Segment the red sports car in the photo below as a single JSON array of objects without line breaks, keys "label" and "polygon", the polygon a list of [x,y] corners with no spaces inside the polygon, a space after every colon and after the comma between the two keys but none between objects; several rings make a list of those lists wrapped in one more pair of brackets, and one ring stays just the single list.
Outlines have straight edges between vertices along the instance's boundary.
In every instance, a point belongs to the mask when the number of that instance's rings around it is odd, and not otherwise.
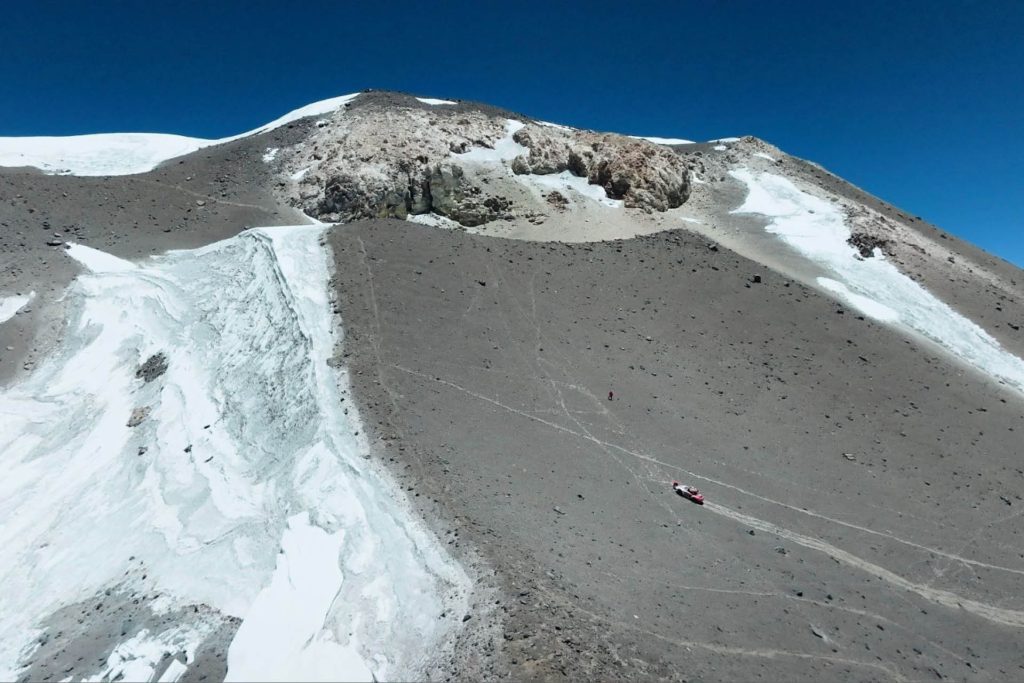
[{"label": "red sports car", "polygon": [[704,501],[704,495],[695,487],[680,484],[678,481],[673,481],[672,484],[673,490],[678,494],[699,505],[703,505]]}]

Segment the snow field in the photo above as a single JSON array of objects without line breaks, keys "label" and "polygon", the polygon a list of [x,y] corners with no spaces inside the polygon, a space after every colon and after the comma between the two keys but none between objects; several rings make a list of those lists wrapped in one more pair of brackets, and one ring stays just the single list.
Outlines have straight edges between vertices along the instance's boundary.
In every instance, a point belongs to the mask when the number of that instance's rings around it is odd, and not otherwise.
[{"label": "snow field", "polygon": [[772,219],[765,229],[776,235],[803,256],[824,268],[832,276],[817,278],[818,286],[866,315],[880,321],[913,331],[937,343],[955,356],[1002,382],[1024,392],[1024,361],[1003,349],[997,341],[980,327],[951,308],[901,272],[876,249],[873,258],[857,258],[857,251],[847,243],[850,233],[842,213],[831,203],[802,191],[786,178],[770,173],[758,173],[746,168],[730,171],[731,176],[744,183],[748,191],[744,204],[732,212],[760,214]]},{"label": "snow field", "polygon": [[[449,624],[440,613],[464,614],[470,581],[407,508],[400,493],[364,456],[369,452],[353,403],[347,399],[347,376],[325,364],[338,340],[329,311],[327,255],[319,243],[322,225],[252,230],[201,249],[173,252],[136,265],[76,244],[67,253],[93,272],[78,277],[67,295],[72,315],[64,344],[30,376],[0,393],[0,539],[6,552],[0,557],[0,677],[16,679],[16,666],[32,651],[40,622],[59,608],[89,598],[120,580],[132,556],[146,568],[150,592],[162,596],[150,609],[163,612],[202,603],[243,621],[228,654],[229,678],[363,679],[413,677]],[[165,632],[122,643],[103,672],[126,671],[145,679],[149,643],[185,635]],[[167,355],[168,370],[149,385],[135,375],[138,365],[157,352]],[[150,411],[137,427],[126,424],[138,407]]]},{"label": "snow field", "polygon": [[[258,128],[237,135],[219,139],[207,139],[156,133],[110,133],[54,137],[0,137],[0,167],[32,166],[51,173],[91,176],[131,175],[150,171],[162,162],[210,146],[224,143],[269,131],[302,118],[333,112],[357,97],[357,93],[310,103]],[[262,158],[268,163],[273,161],[274,154],[269,149]]]}]

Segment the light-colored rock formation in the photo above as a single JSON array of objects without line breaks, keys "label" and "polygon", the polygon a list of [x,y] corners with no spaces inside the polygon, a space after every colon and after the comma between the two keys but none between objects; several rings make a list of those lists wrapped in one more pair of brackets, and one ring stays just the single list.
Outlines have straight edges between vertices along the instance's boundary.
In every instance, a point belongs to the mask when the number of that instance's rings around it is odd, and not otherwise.
[{"label": "light-colored rock formation", "polygon": [[[310,215],[327,222],[436,213],[469,228],[502,219],[533,218],[557,209],[538,194],[523,191],[531,185],[521,176],[557,174],[565,171],[603,189],[610,199],[622,200],[625,207],[652,212],[680,206],[689,196],[689,180],[686,163],[668,149],[649,142],[621,136],[516,121],[497,114],[458,110],[425,110],[412,107],[369,107],[344,110],[318,123],[305,144],[281,150],[278,157],[292,181],[280,183],[287,200]],[[502,152],[487,153],[499,145]]]},{"label": "light-colored rock formation", "polygon": [[623,200],[626,207],[662,211],[683,205],[689,195],[689,179],[685,161],[669,149],[649,142],[618,135],[536,125],[528,125],[514,134],[515,141],[530,149],[528,156],[516,158],[512,169],[518,174],[551,174],[568,170],[575,176],[587,178],[588,182],[602,187],[610,198]]}]

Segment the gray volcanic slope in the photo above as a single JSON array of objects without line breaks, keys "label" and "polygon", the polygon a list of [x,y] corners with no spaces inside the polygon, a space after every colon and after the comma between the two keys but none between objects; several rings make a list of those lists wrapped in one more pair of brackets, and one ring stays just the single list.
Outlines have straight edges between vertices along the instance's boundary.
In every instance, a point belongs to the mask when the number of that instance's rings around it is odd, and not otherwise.
[{"label": "gray volcanic slope", "polygon": [[[763,216],[733,213],[748,191],[729,171],[744,167],[789,177],[841,207],[852,231],[885,240],[884,257],[1020,356],[1024,351],[1024,273],[755,138],[674,148],[688,172],[686,202],[670,211],[606,206],[569,189],[534,191],[541,177],[513,176],[509,162],[461,162],[469,148],[483,153],[525,117],[471,102],[436,108],[401,93],[363,93],[340,110],[171,160],[149,173],[108,178],[44,175],[29,169],[0,169],[0,294],[39,293],[28,307],[0,326],[0,385],[18,382],[56,345],[68,317],[61,296],[80,268],[52,242],[74,241],[129,259],[208,244],[251,227],[308,222],[296,207],[318,207],[327,196],[365,215],[388,215],[398,204],[371,181],[385,171],[408,175],[410,199],[427,194],[414,181],[431,180],[431,210],[411,217],[455,230],[388,219],[334,226],[327,240],[336,268],[331,284],[340,343],[330,365],[347,371],[373,450],[481,588],[455,642],[422,672],[434,678],[749,680],[1012,680],[1024,678],[1024,551],[1020,537],[1024,398],[914,334],[869,320],[808,285],[825,272],[765,231]],[[185,679],[221,679],[239,620],[198,605],[159,616],[148,607],[158,596],[140,564],[104,592],[49,615],[38,648],[19,670],[27,680],[92,674],[127,633],[191,619],[217,627],[187,669]],[[487,195],[494,219],[462,230],[444,211]],[[614,136],[599,144],[647,152],[624,160],[663,158],[662,150]],[[702,487],[709,498],[702,508],[672,493],[673,479]],[[596,144],[588,133],[550,127],[547,132]],[[626,163],[624,173],[653,172]]]},{"label": "gray volcanic slope", "polygon": [[45,175],[31,169],[0,169],[0,291],[13,294],[35,291],[41,296],[31,307],[0,327],[0,383],[31,369],[60,332],[64,314],[57,301],[64,288],[79,271],[77,264],[63,254],[62,242],[73,241],[128,259],[137,259],[171,249],[193,248],[235,235],[248,226],[305,223],[300,213],[276,200],[270,189],[273,178],[259,158],[267,146],[300,138],[310,121],[201,151],[170,161],[149,173],[114,177],[88,177]]},{"label": "gray volcanic slope", "polygon": [[[469,542],[495,568],[506,635],[499,647],[465,647],[454,669],[467,675],[510,673],[513,678],[647,677],[694,680],[1004,679],[1024,676],[1018,633],[1024,624],[1024,562],[1016,519],[1023,472],[1019,459],[1022,401],[813,291],[683,231],[600,244],[527,243],[441,231],[394,220],[338,226],[330,235],[337,266],[335,289],[346,338],[341,351],[382,456],[435,520],[440,535]],[[709,502],[702,508],[672,494],[673,478],[702,486]]]}]

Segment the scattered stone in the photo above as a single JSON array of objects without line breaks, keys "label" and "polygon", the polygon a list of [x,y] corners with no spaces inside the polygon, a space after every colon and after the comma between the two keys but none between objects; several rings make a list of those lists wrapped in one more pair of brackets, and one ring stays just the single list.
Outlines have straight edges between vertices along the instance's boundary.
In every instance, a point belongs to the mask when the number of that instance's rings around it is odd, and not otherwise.
[{"label": "scattered stone", "polygon": [[568,199],[561,193],[557,191],[551,191],[545,198],[548,204],[549,204],[561,211],[565,211],[568,207],[569,203]]},{"label": "scattered stone", "polygon": [[161,352],[149,357],[141,367],[136,371],[136,377],[142,379],[147,383],[152,381],[166,372],[168,365],[167,357]]},{"label": "scattered stone", "polygon": [[847,241],[848,244],[858,250],[861,257],[866,258],[874,257],[874,248],[884,249],[890,244],[890,240],[870,235],[864,232],[854,232]]},{"label": "scattered stone", "polygon": [[133,428],[137,426],[147,418],[151,411],[151,406],[143,406],[134,408],[126,425],[130,428]]}]

